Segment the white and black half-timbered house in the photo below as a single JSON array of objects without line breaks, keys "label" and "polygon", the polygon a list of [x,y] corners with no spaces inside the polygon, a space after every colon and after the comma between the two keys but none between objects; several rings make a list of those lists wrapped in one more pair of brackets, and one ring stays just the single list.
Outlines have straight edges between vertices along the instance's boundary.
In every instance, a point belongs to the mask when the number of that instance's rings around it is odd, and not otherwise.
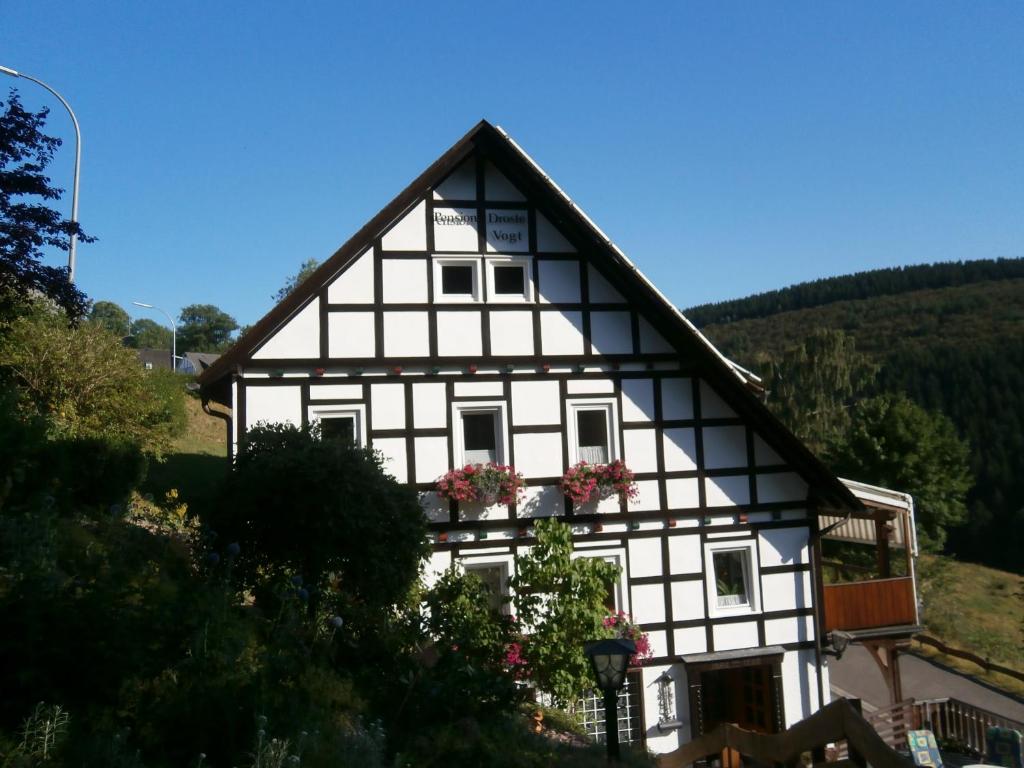
[{"label": "white and black half-timbered house", "polygon": [[[505,132],[482,121],[424,172],[200,376],[203,397],[229,406],[232,445],[257,421],[312,423],[383,452],[390,474],[419,490],[434,544],[428,574],[459,563],[502,589],[517,551],[531,546],[531,523],[538,517],[557,515],[572,524],[578,556],[609,558],[622,567],[612,599],[649,633],[655,657],[633,677],[628,727],[655,752],[667,752],[723,721],[763,731],[778,731],[814,712],[829,700],[818,549],[819,515],[837,521],[865,511],[854,495],[767,411],[751,376],[719,353]],[[528,483],[524,500],[515,505],[470,506],[439,499],[434,482],[455,466],[490,461],[514,465]],[[637,497],[574,507],[559,488],[564,471],[579,461],[606,462],[621,458],[636,475]]]}]

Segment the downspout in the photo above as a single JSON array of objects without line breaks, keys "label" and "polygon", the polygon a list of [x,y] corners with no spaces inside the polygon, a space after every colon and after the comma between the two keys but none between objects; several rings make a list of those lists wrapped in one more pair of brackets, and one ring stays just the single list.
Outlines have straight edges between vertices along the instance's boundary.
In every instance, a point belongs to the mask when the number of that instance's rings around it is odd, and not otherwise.
[{"label": "downspout", "polygon": [[817,529],[818,511],[814,516],[814,528],[809,542],[813,560],[811,571],[812,591],[814,597],[812,604],[812,612],[815,629],[815,658],[817,673],[817,686],[819,705],[819,710],[825,706],[822,667],[824,653],[822,640],[823,624],[821,615],[822,603],[824,598],[823,587],[823,580],[818,577],[821,572],[821,559],[820,544],[822,537],[849,521],[852,515],[852,510],[846,513],[845,517],[821,530]]},{"label": "downspout", "polygon": [[222,412],[212,410],[209,405],[210,397],[201,391],[200,393],[202,409],[206,414],[225,421],[227,453],[230,465],[233,461],[232,430],[232,416]]}]

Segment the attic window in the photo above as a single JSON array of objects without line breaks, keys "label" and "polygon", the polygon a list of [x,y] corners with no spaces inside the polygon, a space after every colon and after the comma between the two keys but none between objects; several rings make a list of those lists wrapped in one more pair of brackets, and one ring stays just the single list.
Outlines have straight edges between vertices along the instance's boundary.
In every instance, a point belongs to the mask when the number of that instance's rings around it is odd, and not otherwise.
[{"label": "attic window", "polygon": [[498,303],[525,303],[533,300],[532,260],[528,257],[494,256],[486,259],[488,301]]},{"label": "attic window", "polygon": [[520,295],[524,292],[525,280],[524,270],[522,266],[517,265],[513,266],[494,266],[494,291],[496,295],[509,294]]},{"label": "attic window", "polygon": [[482,301],[481,259],[466,257],[435,257],[433,263],[433,280],[435,301],[446,303],[473,303]]},{"label": "attic window", "polygon": [[442,269],[442,292],[446,295],[465,295],[469,296],[473,295],[474,271],[472,265],[444,265]]}]

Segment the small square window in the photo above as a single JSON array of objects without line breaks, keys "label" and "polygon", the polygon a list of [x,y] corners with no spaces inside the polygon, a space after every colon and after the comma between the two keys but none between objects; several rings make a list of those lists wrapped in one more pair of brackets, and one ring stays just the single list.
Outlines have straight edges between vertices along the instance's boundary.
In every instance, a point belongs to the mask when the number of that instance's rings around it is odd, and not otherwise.
[{"label": "small square window", "polygon": [[745,607],[750,605],[748,582],[748,565],[749,549],[731,550],[714,552],[713,558],[716,598],[716,605],[720,608]]},{"label": "small square window", "polygon": [[471,464],[497,462],[496,415],[492,410],[487,412],[471,412],[462,414],[462,420],[464,447],[464,454],[466,462]]},{"label": "small square window", "polygon": [[442,293],[446,295],[460,295],[470,296],[474,295],[474,267],[470,265],[443,265],[441,269],[442,279]]},{"label": "small square window", "polygon": [[325,440],[341,440],[347,444],[355,444],[357,435],[356,428],[356,417],[353,415],[343,416],[325,417],[320,420],[321,437]]},{"label": "small square window", "polygon": [[308,419],[311,424],[315,423],[319,425],[321,440],[341,440],[348,444],[366,447],[366,437],[364,428],[366,411],[364,405],[360,403],[341,405],[310,405],[308,412]]},{"label": "small square window", "polygon": [[525,268],[521,265],[503,266],[497,264],[494,268],[494,294],[499,295],[523,295],[525,291]]},{"label": "small square window", "polygon": [[578,455],[581,460],[594,464],[605,464],[609,462],[608,419],[608,411],[604,408],[598,409],[581,409],[576,411]]}]

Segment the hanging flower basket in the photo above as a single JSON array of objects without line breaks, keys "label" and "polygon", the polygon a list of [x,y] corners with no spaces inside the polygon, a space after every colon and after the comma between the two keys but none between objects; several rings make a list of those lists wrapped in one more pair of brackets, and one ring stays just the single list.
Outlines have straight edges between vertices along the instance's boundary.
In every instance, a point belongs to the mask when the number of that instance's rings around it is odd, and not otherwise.
[{"label": "hanging flower basket", "polygon": [[460,469],[453,469],[437,480],[436,491],[441,498],[452,499],[461,502],[480,502],[486,505],[497,503],[506,504],[515,504],[521,499],[525,485],[524,477],[515,471],[514,467],[489,463],[483,464],[466,465]]},{"label": "hanging flower basket", "polygon": [[569,468],[561,479],[561,491],[572,500],[574,504],[581,505],[591,501],[601,500],[616,495],[623,499],[630,499],[636,497],[638,491],[633,474],[620,459],[608,464],[592,464],[582,461]]},{"label": "hanging flower basket", "polygon": [[626,639],[634,641],[636,649],[635,654],[630,658],[629,667],[636,667],[653,657],[653,651],[651,647],[648,634],[643,631],[640,626],[634,623],[629,615],[620,609],[617,613],[607,615],[602,622],[604,629],[610,631],[615,638]]}]

